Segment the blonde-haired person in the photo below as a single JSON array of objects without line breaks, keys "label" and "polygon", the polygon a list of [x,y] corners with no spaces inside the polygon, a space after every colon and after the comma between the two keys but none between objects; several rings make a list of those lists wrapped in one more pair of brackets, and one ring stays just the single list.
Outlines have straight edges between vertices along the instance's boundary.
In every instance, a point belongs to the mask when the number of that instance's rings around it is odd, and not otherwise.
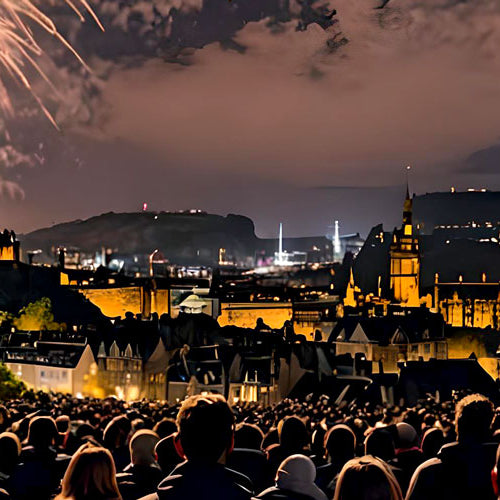
[{"label": "blonde-haired person", "polygon": [[335,490],[334,500],[403,500],[401,489],[393,473],[388,465],[380,459],[370,455],[353,459],[346,463],[340,473],[337,482]]},{"label": "blonde-haired person", "polygon": [[56,500],[121,500],[121,496],[117,485],[116,476],[116,468],[111,453],[104,448],[94,446],[86,444],[78,449],[71,460],[62,482],[62,489],[61,494],[56,497]]}]

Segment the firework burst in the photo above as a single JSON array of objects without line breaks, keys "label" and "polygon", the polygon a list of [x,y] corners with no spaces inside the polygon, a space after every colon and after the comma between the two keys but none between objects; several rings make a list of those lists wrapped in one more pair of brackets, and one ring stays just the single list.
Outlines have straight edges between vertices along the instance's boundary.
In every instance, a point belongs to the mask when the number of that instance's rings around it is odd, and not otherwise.
[{"label": "firework burst", "polygon": [[[86,69],[89,69],[72,45],[63,37],[50,17],[44,13],[35,0],[0,0],[0,107],[7,116],[14,114],[14,107],[4,82],[7,76],[29,91],[49,120],[57,127],[57,124],[40,97],[36,93],[27,74],[27,70],[30,66],[50,87],[56,94],[57,92],[49,77],[42,69],[37,61],[43,54],[43,50],[39,44],[32,30],[35,25],[53,37],[70,51]],[[72,9],[82,22],[85,20],[83,12],[87,12],[102,30],[105,30],[87,0],[52,0],[48,3],[62,3]],[[48,0],[43,0],[46,5]]]}]

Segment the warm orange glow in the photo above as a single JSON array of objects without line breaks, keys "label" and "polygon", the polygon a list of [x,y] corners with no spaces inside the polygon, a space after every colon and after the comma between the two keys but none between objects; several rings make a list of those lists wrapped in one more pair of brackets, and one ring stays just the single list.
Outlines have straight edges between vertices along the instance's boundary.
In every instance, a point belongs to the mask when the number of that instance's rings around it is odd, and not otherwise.
[{"label": "warm orange glow", "polygon": [[14,250],[14,246],[8,246],[6,247],[0,247],[0,260],[7,260],[12,261],[10,260],[15,260]]},{"label": "warm orange glow", "polygon": [[222,326],[233,325],[244,328],[254,328],[258,318],[262,318],[266,324],[273,328],[281,328],[286,320],[292,320],[292,306],[288,303],[279,304],[277,308],[275,304],[270,305],[262,304],[255,304],[254,308],[252,304],[236,304],[221,304],[221,313],[218,319],[218,323]]}]

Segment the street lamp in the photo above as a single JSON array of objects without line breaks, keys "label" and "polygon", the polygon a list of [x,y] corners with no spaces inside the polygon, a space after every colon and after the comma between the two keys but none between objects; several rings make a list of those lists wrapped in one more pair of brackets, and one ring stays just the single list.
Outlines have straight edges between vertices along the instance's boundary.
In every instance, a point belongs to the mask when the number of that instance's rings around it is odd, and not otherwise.
[{"label": "street lamp", "polygon": [[159,251],[160,250],[156,249],[151,253],[149,257],[149,273],[150,277],[152,277],[154,276],[153,265],[153,261],[155,256]]}]

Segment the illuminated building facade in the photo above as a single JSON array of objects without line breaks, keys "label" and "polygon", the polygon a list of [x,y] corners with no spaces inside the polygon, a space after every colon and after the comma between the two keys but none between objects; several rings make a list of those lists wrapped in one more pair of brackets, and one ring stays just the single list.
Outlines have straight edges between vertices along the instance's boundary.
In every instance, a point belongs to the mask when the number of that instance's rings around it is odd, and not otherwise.
[{"label": "illuminated building facade", "polygon": [[133,350],[129,343],[124,350],[120,350],[115,340],[107,353],[104,343],[101,343],[98,355],[99,381],[98,385],[103,388],[105,394],[116,394],[119,398],[127,400],[140,398],[143,379],[143,361],[137,350]]},{"label": "illuminated building facade", "polygon": [[392,292],[393,298],[396,302],[409,307],[418,307],[420,302],[419,297],[419,279],[420,267],[419,244],[418,236],[414,232],[412,220],[412,201],[409,194],[408,188],[404,205],[402,228],[394,230],[390,250],[390,288]]},{"label": "illuminated building facade", "polygon": [[500,244],[498,212],[499,193],[493,193],[485,190],[460,193],[433,193],[411,198],[407,189],[402,226],[390,233],[384,231],[381,224],[373,228],[354,263],[353,269],[356,286],[359,292],[354,299],[353,286],[347,287],[345,303],[354,308],[367,302],[378,303],[393,303],[408,307],[418,307],[422,305],[442,315],[449,326],[463,328],[489,328],[500,331]]},{"label": "illuminated building facade", "polygon": [[90,378],[96,374],[97,367],[91,348],[88,344],[82,344],[55,342],[39,342],[35,346],[23,347],[10,347],[2,349],[2,359],[9,369],[32,389],[74,394],[89,394],[87,384]]},{"label": "illuminated building facade", "polygon": [[6,228],[0,235],[0,261],[20,261],[20,245],[16,238],[14,231],[8,231]]},{"label": "illuminated building facade", "polygon": [[384,311],[380,310],[381,315],[371,316],[367,314],[348,315],[340,319],[333,330],[329,340],[335,344],[337,355],[350,354],[353,358],[357,355],[361,355],[368,361],[373,363],[373,370],[377,371],[381,364],[385,372],[396,372],[400,362],[436,359],[447,359],[448,355],[447,341],[444,336],[444,323],[440,314],[434,313],[424,308],[412,308],[392,305]]}]

